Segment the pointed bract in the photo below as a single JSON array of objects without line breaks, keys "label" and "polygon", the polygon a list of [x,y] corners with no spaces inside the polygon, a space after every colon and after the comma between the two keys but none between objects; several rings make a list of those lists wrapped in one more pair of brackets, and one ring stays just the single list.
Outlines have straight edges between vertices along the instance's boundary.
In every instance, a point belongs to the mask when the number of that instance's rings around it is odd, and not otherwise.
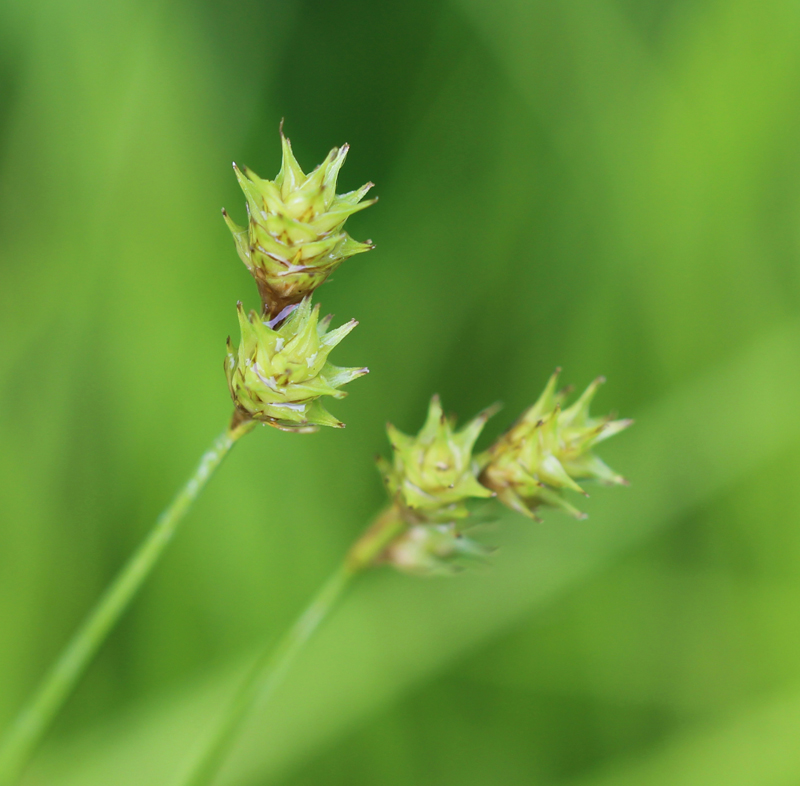
[{"label": "pointed bract", "polygon": [[[311,307],[310,298],[306,298],[291,310],[279,326],[274,328],[253,310],[247,315],[241,305],[237,305],[242,341],[235,351],[229,339],[225,367],[230,392],[241,419],[256,420],[289,431],[310,431],[319,426],[344,427],[342,423],[325,410],[320,400],[321,395],[341,398],[346,395],[341,386],[367,373],[367,368],[340,368],[328,362],[328,354],[346,333],[331,342],[328,337],[340,331],[325,335],[318,321],[319,307]],[[348,333],[355,324],[348,323]]]},{"label": "pointed bract", "polygon": [[281,130],[282,167],[274,181],[263,180],[247,168],[234,166],[235,174],[246,199],[248,216],[247,228],[240,227],[223,211],[224,218],[233,236],[239,256],[255,278],[266,314],[273,318],[287,306],[297,303],[310,294],[347,258],[371,249],[373,244],[354,241],[342,228],[349,216],[373,204],[376,199],[362,201],[372,184],[367,184],[356,191],[341,195],[335,193],[338,174],[348,151],[347,146],[333,149],[322,164],[306,176],[293,155],[290,143]]}]

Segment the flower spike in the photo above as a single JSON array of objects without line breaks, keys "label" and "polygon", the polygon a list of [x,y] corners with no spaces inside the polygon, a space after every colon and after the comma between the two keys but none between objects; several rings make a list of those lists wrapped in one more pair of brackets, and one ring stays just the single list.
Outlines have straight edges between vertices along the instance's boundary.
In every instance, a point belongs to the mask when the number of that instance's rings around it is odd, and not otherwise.
[{"label": "flower spike", "polygon": [[341,195],[336,194],[337,177],[349,149],[347,145],[331,150],[323,163],[307,175],[301,169],[281,128],[282,167],[274,181],[263,180],[246,167],[239,168],[234,162],[234,172],[246,198],[248,221],[247,228],[239,227],[223,209],[223,216],[232,234],[239,255],[256,281],[266,314],[272,317],[311,294],[346,258],[373,249],[371,241],[361,243],[354,240],[342,229],[349,216],[373,204],[377,199],[362,201],[372,184],[368,184],[355,191]]},{"label": "flower spike", "polygon": [[330,318],[319,321],[319,305],[312,307],[308,297],[299,304],[289,308],[290,312],[277,328],[278,319],[266,322],[255,310],[246,315],[241,304],[237,304],[241,335],[240,347],[235,352],[229,338],[225,367],[230,391],[239,420],[256,420],[283,430],[304,432],[315,431],[319,426],[344,427],[342,423],[325,410],[319,399],[322,395],[340,399],[347,395],[339,387],[369,372],[367,368],[340,368],[328,362],[328,354],[357,324],[355,319],[328,333]]},{"label": "flower spike", "polygon": [[477,562],[486,563],[493,550],[463,535],[454,522],[441,524],[417,524],[412,526],[393,542],[383,555],[383,560],[404,572],[422,576],[441,575],[452,575],[463,570],[462,563]]},{"label": "flower spike", "polygon": [[472,456],[472,449],[487,420],[496,410],[492,408],[485,410],[460,430],[455,431],[455,421],[444,416],[439,397],[434,395],[430,403],[427,419],[422,429],[416,437],[406,436],[389,423],[387,430],[394,454],[392,462],[380,458],[378,462],[390,495],[406,512],[411,521],[449,521],[467,516],[464,500],[472,497],[485,498],[494,496],[493,492],[480,484],[477,479],[478,467]]},{"label": "flower spike", "polygon": [[542,395],[494,445],[479,458],[482,469],[480,479],[483,484],[497,493],[499,499],[509,507],[532,518],[536,518],[535,511],[543,506],[560,508],[579,519],[586,516],[564,498],[564,490],[568,489],[589,496],[577,481],[592,480],[609,485],[626,485],[627,481],[608,467],[602,460],[591,452],[594,445],[632,425],[633,420],[613,420],[611,416],[599,419],[589,417],[589,406],[598,388],[605,380],[601,377],[592,382],[575,403],[562,410],[567,391],[555,392],[560,368],[551,377]]}]

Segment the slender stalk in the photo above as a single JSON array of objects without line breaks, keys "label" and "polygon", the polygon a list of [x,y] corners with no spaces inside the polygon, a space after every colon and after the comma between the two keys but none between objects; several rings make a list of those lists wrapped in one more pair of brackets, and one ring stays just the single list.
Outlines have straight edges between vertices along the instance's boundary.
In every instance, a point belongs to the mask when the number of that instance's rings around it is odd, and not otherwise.
[{"label": "slender stalk", "polygon": [[234,423],[216,439],[213,445],[203,456],[196,470],[171,503],[159,516],[153,528],[85,619],[0,742],[0,786],[14,786],[41,739],[97,652],[152,570],[192,504],[222,461],[240,437],[252,429],[254,424],[250,422]]},{"label": "slender stalk", "polygon": [[260,655],[226,711],[221,721],[196,764],[183,782],[184,786],[207,786],[212,783],[248,715],[256,704],[263,705],[274,693],[285,677],[296,657],[329,613],[353,579],[373,564],[375,560],[405,528],[395,508],[391,508],[380,515],[352,547],[343,561],[322,587],[274,649],[268,647]]},{"label": "slender stalk", "polygon": [[251,707],[257,700],[266,701],[282,681],[293,660],[326,616],[355,574],[343,565],[336,570],[285,636],[281,640],[274,651],[267,649],[259,657],[228,708],[209,745],[185,782],[189,786],[198,786],[212,782]]}]

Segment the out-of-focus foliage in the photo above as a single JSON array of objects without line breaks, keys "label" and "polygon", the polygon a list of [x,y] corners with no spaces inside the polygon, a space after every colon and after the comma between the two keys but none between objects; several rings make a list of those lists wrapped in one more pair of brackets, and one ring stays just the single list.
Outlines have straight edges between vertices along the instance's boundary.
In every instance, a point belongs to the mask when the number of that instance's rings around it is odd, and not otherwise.
[{"label": "out-of-focus foliage", "polygon": [[782,786],[800,781],[800,485],[800,318],[800,146],[800,9],[791,0],[575,0],[255,2],[9,0],[0,6],[0,428],[0,724],[6,724],[90,604],[231,413],[222,364],[238,298],[254,308],[259,299],[218,211],[239,201],[231,159],[268,174],[279,168],[281,116],[300,161],[320,161],[333,145],[353,145],[340,187],[376,181],[380,205],[349,220],[355,237],[373,237],[378,249],[341,267],[315,297],[342,322],[356,316],[362,325],[338,350],[337,363],[372,369],[336,411],[349,428],[304,437],[260,428],[235,450],[61,718],[26,780],[56,786],[167,784],[184,766],[255,646],[285,627],[384,499],[371,456],[384,450],[384,422],[412,433],[434,391],[463,418],[500,398],[507,408],[486,427],[485,444],[536,396],[556,365],[579,387],[606,373],[596,407],[637,417],[637,427],[607,444],[603,455],[633,486],[593,492],[585,523],[551,511],[539,525],[508,513],[492,540],[502,545],[490,568],[444,582],[376,572],[359,585],[302,660],[273,705],[255,717],[220,780],[230,786],[546,784],[550,786]]}]

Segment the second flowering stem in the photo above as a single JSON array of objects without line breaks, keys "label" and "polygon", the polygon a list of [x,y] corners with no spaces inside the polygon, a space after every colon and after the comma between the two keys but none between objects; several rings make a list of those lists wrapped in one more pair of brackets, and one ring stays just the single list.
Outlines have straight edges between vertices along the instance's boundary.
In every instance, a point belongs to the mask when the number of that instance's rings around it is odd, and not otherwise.
[{"label": "second flowering stem", "polygon": [[262,652],[224,714],[222,720],[182,786],[208,786],[212,784],[243,724],[254,707],[267,701],[283,681],[296,657],[318,628],[355,577],[367,569],[407,527],[395,507],[391,507],[380,515],[351,548],[344,560],[321,588],[274,649],[271,645]]}]

